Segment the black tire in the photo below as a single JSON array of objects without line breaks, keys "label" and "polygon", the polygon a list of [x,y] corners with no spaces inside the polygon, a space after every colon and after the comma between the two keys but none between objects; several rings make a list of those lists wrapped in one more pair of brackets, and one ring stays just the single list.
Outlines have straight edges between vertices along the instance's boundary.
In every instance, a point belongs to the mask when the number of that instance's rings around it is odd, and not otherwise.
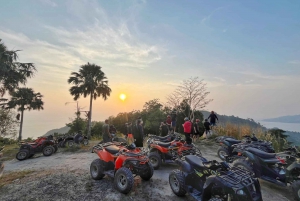
[{"label": "black tire", "polygon": [[147,166],[147,170],[146,170],[140,174],[140,176],[143,180],[147,181],[151,179],[153,175],[154,170],[151,164],[149,163],[144,164]]},{"label": "black tire", "polygon": [[293,193],[295,197],[295,200],[300,201],[300,181],[296,181],[292,183],[292,187]]},{"label": "black tire", "polygon": [[68,140],[66,144],[68,146],[66,147],[71,147],[75,146],[75,144],[74,140]]},{"label": "black tire", "polygon": [[57,145],[53,145],[54,151],[54,153],[56,153],[58,149],[58,146]]},{"label": "black tire", "polygon": [[123,167],[118,170],[117,171],[114,178],[114,184],[117,190],[122,193],[126,194],[130,192],[134,184],[134,178],[132,172],[127,168]]},{"label": "black tire", "polygon": [[102,161],[100,159],[96,159],[91,163],[90,168],[90,172],[92,179],[97,180],[103,179],[102,178],[106,175],[102,173],[105,171],[103,169]]},{"label": "black tire", "polygon": [[187,193],[185,189],[184,188],[184,180],[185,180],[183,172],[177,169],[175,170],[173,170],[169,175],[169,184],[174,194],[181,197],[185,195]]},{"label": "black tire", "polygon": [[16,155],[16,159],[20,161],[27,159],[29,155],[29,151],[26,149],[21,149]]},{"label": "black tire", "polygon": [[229,156],[229,152],[228,149],[227,149],[223,147],[219,147],[218,151],[217,152],[218,155],[221,160],[225,161],[225,155]]},{"label": "black tire", "polygon": [[162,160],[160,154],[156,152],[150,152],[149,156],[148,154],[149,162],[152,166],[154,169],[155,170],[159,169],[160,165],[161,167]]},{"label": "black tire", "polygon": [[84,139],[83,141],[83,145],[86,146],[90,145],[89,144],[89,140],[88,139]]},{"label": "black tire", "polygon": [[43,152],[42,150],[44,156],[51,156],[54,152],[54,148],[52,146],[48,145],[49,146],[46,146],[43,148]]},{"label": "black tire", "polygon": [[32,158],[35,154],[30,154],[28,157],[28,158]]},{"label": "black tire", "polygon": [[219,198],[213,197],[215,198],[211,198],[207,201],[222,201],[224,200]]},{"label": "black tire", "polygon": [[234,160],[233,165],[233,167],[238,167],[242,169],[245,169],[253,173],[255,173],[253,168],[250,162],[244,158],[238,158],[240,159]]}]

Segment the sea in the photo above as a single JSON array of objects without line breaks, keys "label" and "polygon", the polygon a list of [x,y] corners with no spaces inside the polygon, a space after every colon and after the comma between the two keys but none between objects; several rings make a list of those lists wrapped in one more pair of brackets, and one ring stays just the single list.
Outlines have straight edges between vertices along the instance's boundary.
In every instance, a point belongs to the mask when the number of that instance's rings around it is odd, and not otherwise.
[{"label": "sea", "polygon": [[300,132],[300,123],[287,123],[275,122],[271,122],[259,121],[260,123],[261,124],[267,128],[274,128],[274,127],[287,131]]}]

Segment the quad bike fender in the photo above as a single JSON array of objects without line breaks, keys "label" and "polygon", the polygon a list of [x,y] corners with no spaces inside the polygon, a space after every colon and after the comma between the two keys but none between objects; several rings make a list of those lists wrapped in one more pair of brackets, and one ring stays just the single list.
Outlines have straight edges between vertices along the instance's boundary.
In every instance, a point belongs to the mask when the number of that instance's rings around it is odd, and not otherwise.
[{"label": "quad bike fender", "polygon": [[20,150],[23,149],[24,149],[28,150],[30,154],[34,154],[35,152],[32,146],[27,144],[24,144],[20,146]]},{"label": "quad bike fender", "polygon": [[[296,172],[300,172],[300,162],[298,162],[297,160],[295,161],[289,165],[286,169],[288,173],[294,172],[293,170],[297,170],[299,171],[294,171]],[[299,176],[298,174],[297,176]]]},{"label": "quad bike fender", "polygon": [[211,196],[211,192],[213,185],[221,183],[219,182],[218,181],[215,176],[211,176],[207,177],[207,178],[203,186],[202,194],[203,200],[208,200]]},{"label": "quad bike fender", "polygon": [[42,146],[54,145],[53,144],[55,143],[52,141],[46,140],[42,142]]},{"label": "quad bike fender", "polygon": [[256,176],[259,177],[260,177],[262,173],[261,174],[262,169],[261,165],[261,161],[259,161],[257,157],[255,155],[248,151],[245,151],[241,154],[245,157],[248,158],[249,161],[252,165],[253,163],[253,171],[254,171]]},{"label": "quad bike fender", "polygon": [[168,149],[157,145],[151,145],[150,152],[155,152],[159,151],[161,153],[167,153],[168,151]]},{"label": "quad bike fender", "polygon": [[97,152],[97,154],[101,160],[103,160],[105,162],[110,162],[110,161],[114,162],[115,158],[115,156],[108,152],[104,149],[105,150],[101,150]]},{"label": "quad bike fender", "polygon": [[190,164],[185,161],[178,159],[177,158],[175,162],[179,165],[179,169],[183,172],[185,173],[189,173],[193,171],[190,165]]}]

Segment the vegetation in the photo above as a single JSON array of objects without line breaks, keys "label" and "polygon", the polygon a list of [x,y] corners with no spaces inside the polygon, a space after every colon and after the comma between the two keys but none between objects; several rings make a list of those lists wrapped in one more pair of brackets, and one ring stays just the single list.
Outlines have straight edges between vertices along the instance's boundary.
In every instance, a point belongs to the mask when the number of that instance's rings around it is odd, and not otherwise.
[{"label": "vegetation", "polygon": [[72,76],[68,79],[68,83],[74,85],[69,90],[71,95],[74,96],[74,100],[76,100],[82,95],[85,97],[89,95],[90,95],[90,107],[88,117],[88,137],[90,140],[91,134],[91,126],[92,108],[92,104],[93,98],[95,101],[98,97],[102,96],[105,101],[110,95],[111,91],[111,90],[108,85],[108,81],[106,76],[105,75],[103,71],[102,73],[101,67],[94,64],[92,64],[88,63],[82,66],[81,65],[79,72],[72,72],[71,75]]},{"label": "vegetation", "polygon": [[25,177],[34,172],[33,170],[22,170],[24,171],[13,172],[6,174],[0,178],[0,188],[4,186],[9,184],[18,179],[21,179]]},{"label": "vegetation", "polygon": [[4,105],[6,109],[10,109],[15,108],[19,111],[21,112],[21,119],[19,133],[19,141],[23,140],[22,139],[22,128],[23,124],[24,112],[26,110],[38,110],[43,109],[43,104],[44,104],[41,98],[43,97],[40,93],[36,93],[30,88],[19,88],[11,93],[11,97],[9,101],[6,99],[1,99],[0,101],[5,101]]},{"label": "vegetation", "polygon": [[2,136],[3,137],[9,137],[13,138],[15,137],[17,133],[16,126],[17,126],[17,122],[15,119],[16,113],[11,110],[7,110],[0,108],[0,140]]}]

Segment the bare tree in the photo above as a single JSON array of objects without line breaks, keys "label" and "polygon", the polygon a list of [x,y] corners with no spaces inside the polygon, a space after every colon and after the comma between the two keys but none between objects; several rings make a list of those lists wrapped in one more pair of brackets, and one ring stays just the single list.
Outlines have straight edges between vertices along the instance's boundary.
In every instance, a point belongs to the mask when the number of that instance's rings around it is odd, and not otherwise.
[{"label": "bare tree", "polygon": [[186,80],[183,80],[182,84],[178,86],[176,90],[167,97],[167,104],[171,106],[179,112],[182,112],[182,104],[186,104],[186,107],[188,107],[188,117],[191,119],[195,118],[194,117],[194,112],[195,110],[199,110],[205,107],[208,103],[212,101],[214,99],[207,99],[207,95],[208,96],[210,92],[207,91],[206,83],[205,83],[197,77],[192,77]]}]

